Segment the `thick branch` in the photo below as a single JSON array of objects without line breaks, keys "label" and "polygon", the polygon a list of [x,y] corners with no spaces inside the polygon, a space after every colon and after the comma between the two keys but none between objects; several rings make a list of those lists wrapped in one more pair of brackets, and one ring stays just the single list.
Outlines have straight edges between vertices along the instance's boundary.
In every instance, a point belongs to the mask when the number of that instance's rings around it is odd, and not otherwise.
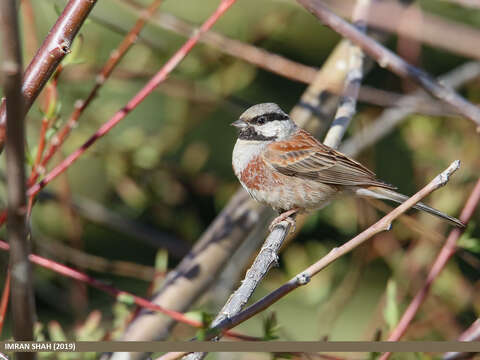
[{"label": "thick branch", "polygon": [[[47,81],[65,56],[70,52],[71,45],[78,31],[87,17],[97,0],[70,0],[52,28],[31,62],[25,72],[23,79],[22,91],[25,105],[25,112],[27,112]],[[0,109],[0,151],[5,140],[5,107],[3,103]]]},{"label": "thick branch", "polygon": [[[3,87],[6,98],[6,129],[7,133],[6,150],[7,186],[8,206],[7,210],[8,216],[7,228],[8,238],[11,248],[10,260],[12,312],[13,316],[13,332],[15,340],[32,341],[35,318],[34,298],[31,268],[28,259],[30,251],[29,244],[27,240],[26,221],[25,171],[24,166],[24,145],[25,141],[24,126],[24,103],[21,90],[22,71],[21,48],[19,36],[15,0],[0,1],[0,22],[4,57],[1,64],[1,70],[4,81]],[[33,353],[23,353],[17,356],[21,359],[32,359],[36,357]]]},{"label": "thick branch", "polygon": [[318,0],[296,0],[301,4],[322,22],[363,49],[365,53],[369,55],[377,61],[379,65],[386,68],[402,77],[410,78],[418,83],[434,96],[456,108],[461,114],[475,122],[477,126],[480,126],[480,109],[465,99],[450,88],[446,87],[438,82],[427,73],[407,63],[401,58],[367,35],[361,32],[352,25],[330,11]]}]

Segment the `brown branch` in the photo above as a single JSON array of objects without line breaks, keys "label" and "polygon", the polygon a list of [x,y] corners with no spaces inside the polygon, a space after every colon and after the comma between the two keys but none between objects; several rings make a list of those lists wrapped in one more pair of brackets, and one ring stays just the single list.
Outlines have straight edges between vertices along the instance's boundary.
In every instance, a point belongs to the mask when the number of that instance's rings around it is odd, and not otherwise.
[{"label": "brown branch", "polygon": [[[421,11],[422,21],[421,31],[418,31],[417,24],[409,19],[409,7],[399,2],[387,1],[377,2],[370,12],[369,24],[374,27],[391,32],[400,36],[415,40],[434,47],[446,50],[452,53],[475,59],[480,59],[480,49],[475,45],[480,35],[480,31],[476,28],[470,25],[455,21],[448,20],[444,17],[438,16],[426,11]],[[351,17],[353,1],[344,1],[330,0],[323,2],[341,16]],[[473,0],[477,2],[480,7],[480,2]]]},{"label": "brown branch", "polygon": [[[246,43],[233,39],[214,31],[209,31],[201,36],[199,42],[206,44],[224,53],[247,62],[271,72],[278,74],[289,79],[306,83],[310,83],[316,75],[318,69],[291,60],[284,57]],[[154,15],[151,20],[152,24],[187,37],[195,30],[195,27],[187,22],[167,13],[162,13]],[[130,0],[117,0],[137,15],[141,7]]]},{"label": "brown branch", "polygon": [[[402,97],[395,106],[387,109],[370,124],[353,136],[345,141],[340,148],[340,151],[350,156],[355,156],[391,132],[397,125],[411,114],[415,112],[422,102],[425,97],[422,90],[418,90],[413,93]],[[468,62],[439,77],[438,81],[450,87],[457,88],[466,83],[480,76],[480,62]]]},{"label": "brown branch", "polygon": [[[26,70],[23,77],[22,93],[23,93],[25,108],[25,113],[27,112],[48,80],[62,60],[70,51],[71,45],[78,31],[87,17],[97,0],[70,0],[52,28]],[[5,139],[5,125],[6,115],[4,102],[0,108],[0,152],[3,147]]]},{"label": "brown branch", "polygon": [[[24,119],[25,109],[21,90],[22,76],[22,70],[21,49],[17,19],[16,0],[0,1],[0,25],[4,57],[1,64],[4,82],[3,87],[6,98],[6,130],[7,134],[6,149],[7,189],[8,205],[7,210],[8,216],[7,227],[8,239],[11,247],[10,260],[11,282],[11,292],[13,323],[13,333],[15,340],[32,341],[35,318],[34,298],[31,268],[28,258],[30,251],[30,246],[27,239],[26,218],[25,172],[24,165],[25,158],[24,149],[25,138],[24,129]],[[31,353],[18,354],[18,359],[34,359],[35,355]]]},{"label": "brown branch", "polygon": [[[80,117],[97,95],[99,90],[110,76],[113,70],[135,42],[140,32],[149,18],[153,15],[160,5],[163,0],[153,0],[149,7],[138,13],[140,17],[115,50],[112,51],[109,58],[97,76],[95,84],[88,95],[85,100],[78,100],[75,104],[74,109],[68,120],[61,130],[53,138],[44,158],[41,163],[41,167],[45,168],[47,164],[56,152],[63,144],[72,129],[76,127]],[[33,184],[38,177],[34,177],[30,183]]]},{"label": "brown branch", "polygon": [[434,96],[456,108],[460,113],[474,122],[480,130],[480,109],[455,92],[450,88],[446,87],[438,82],[427,73],[409,64],[393,52],[389,50],[369,36],[362,33],[352,25],[333,13],[318,0],[296,0],[302,5],[322,22],[363,49],[365,53],[369,55],[377,61],[380,66],[388,69],[401,77],[410,78],[418,83]]},{"label": "brown branch", "polygon": [[295,289],[308,283],[318,273],[340,257],[351,251],[378,233],[389,230],[393,221],[433,191],[446,184],[449,178],[459,167],[459,160],[452,163],[446,170],[436,177],[422,189],[410,198],[374,224],[352,239],[341,246],[333,249],[325,256],[305,270],[300,273],[286,283],[235,316],[224,321],[210,331],[207,337],[211,338],[215,336],[220,332],[233,327],[264,310]]},{"label": "brown branch", "polygon": [[[411,322],[428,295],[432,285],[449,260],[457,250],[456,243],[463,233],[465,229],[456,228],[452,230],[434,262],[432,266],[425,282],[408,306],[399,322],[388,338],[388,341],[397,341],[403,336]],[[465,205],[459,218],[463,223],[468,224],[475,211],[480,200],[480,180],[478,180]],[[384,353],[380,359],[385,360],[389,359],[390,353]]]}]

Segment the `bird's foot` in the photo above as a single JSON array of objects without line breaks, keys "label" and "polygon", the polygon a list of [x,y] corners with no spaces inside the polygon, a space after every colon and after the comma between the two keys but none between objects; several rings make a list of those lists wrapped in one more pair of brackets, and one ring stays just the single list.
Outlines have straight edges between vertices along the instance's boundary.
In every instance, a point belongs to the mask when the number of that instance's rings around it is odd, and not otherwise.
[{"label": "bird's foot", "polygon": [[297,213],[300,209],[299,208],[296,208],[289,210],[282,213],[277,217],[273,220],[269,226],[269,231],[272,232],[275,227],[276,226],[283,221],[287,221],[291,226],[291,232],[295,232],[296,228],[296,223],[295,219],[291,216]]}]

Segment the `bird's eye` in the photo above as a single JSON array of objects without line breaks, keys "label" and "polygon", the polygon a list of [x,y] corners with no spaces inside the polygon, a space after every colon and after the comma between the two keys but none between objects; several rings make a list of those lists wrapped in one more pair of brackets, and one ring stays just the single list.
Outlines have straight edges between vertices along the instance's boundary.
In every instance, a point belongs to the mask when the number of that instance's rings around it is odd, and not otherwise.
[{"label": "bird's eye", "polygon": [[259,116],[256,121],[258,123],[256,124],[262,125],[266,123],[267,121],[267,117],[265,116]]}]

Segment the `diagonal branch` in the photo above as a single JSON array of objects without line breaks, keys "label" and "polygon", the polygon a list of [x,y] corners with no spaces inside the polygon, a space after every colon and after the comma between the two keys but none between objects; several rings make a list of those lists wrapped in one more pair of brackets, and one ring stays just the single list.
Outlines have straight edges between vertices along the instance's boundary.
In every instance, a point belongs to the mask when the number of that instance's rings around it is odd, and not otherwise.
[{"label": "diagonal branch", "polygon": [[322,22],[363,49],[365,53],[369,55],[377,61],[381,67],[385,67],[396,74],[402,77],[410,78],[418,83],[426,90],[441,100],[454,107],[464,116],[476,123],[477,127],[480,127],[480,109],[451,89],[438,82],[424,71],[409,64],[397,55],[367,35],[361,32],[352,25],[333,13],[318,0],[296,0],[302,5]]},{"label": "diagonal branch", "polygon": [[[24,122],[25,108],[21,90],[22,70],[21,49],[17,19],[16,0],[5,0],[0,3],[0,23],[2,38],[3,58],[1,64],[1,70],[4,82],[3,87],[6,98],[6,163],[7,175],[8,217],[7,228],[8,238],[11,248],[10,260],[12,309],[13,319],[13,333],[15,340],[32,341],[35,318],[34,298],[31,267],[28,258],[30,251],[30,245],[27,238],[26,219],[25,172],[24,166],[25,156],[24,148],[25,140]],[[20,353],[18,359],[34,359],[35,355],[31,353]]]},{"label": "diagonal branch", "polygon": [[[146,299],[110,285],[79,271],[47,258],[34,254],[30,254],[28,258],[29,261],[44,268],[49,269],[60,275],[74,279],[87,284],[104,292],[116,298],[127,302],[134,303],[139,306],[154,312],[160,312],[185,324],[198,328],[202,328],[204,323],[192,319],[180,312],[174,311],[153,303]],[[252,337],[234,332],[231,332],[226,335],[239,339],[257,340],[257,338]],[[0,250],[5,251],[12,251],[12,246],[1,240],[0,241]]]},{"label": "diagonal branch", "polygon": [[[257,227],[264,229],[266,220],[270,218],[272,214],[271,210],[261,206],[248,195],[243,189],[239,189],[232,197],[228,203],[196,243],[191,251],[169,275],[161,288],[157,293],[153,301],[159,304],[167,304],[178,311],[185,311],[215,280],[218,274],[231,259],[232,254],[250,234],[257,231]],[[308,127],[315,132],[309,124],[319,125],[326,122],[326,115],[320,109],[326,112],[325,99],[325,90],[331,86],[337,86],[343,82],[346,72],[346,67],[339,67],[337,62],[345,60],[349,44],[343,40],[335,49],[323,66],[316,75],[312,83],[305,91],[298,103],[289,114],[299,126]],[[166,338],[174,324],[170,319],[154,317],[144,311],[132,322],[124,335],[122,340],[157,340]],[[115,353],[111,359],[123,359],[122,354]],[[143,355],[130,354],[132,359],[138,359]]]},{"label": "diagonal branch", "polygon": [[372,237],[381,232],[389,230],[393,221],[412,207],[430,193],[443,186],[448,182],[449,178],[459,167],[459,161],[457,160],[422,189],[388,214],[371,226],[352,239],[341,246],[333,249],[325,256],[305,270],[300,273],[286,283],[252,305],[233,317],[225,320],[210,331],[207,338],[212,338],[225,329],[229,329],[243,322],[267,308],[295,289],[308,283],[312,277],[342,256],[351,251]]},{"label": "diagonal branch", "polygon": [[[94,100],[97,95],[99,90],[109,77],[116,66],[135,42],[140,32],[143,28],[148,20],[155,12],[163,0],[153,0],[149,7],[139,12],[139,18],[133,27],[126,35],[117,48],[113,50],[109,58],[97,76],[95,84],[88,95],[84,100],[78,100],[75,104],[74,109],[68,120],[61,130],[53,137],[50,145],[41,163],[41,167],[45,168],[47,164],[56,152],[63,144],[73,128],[76,127],[80,117],[88,106]],[[32,185],[39,177],[35,176],[28,181]]]},{"label": "diagonal branch", "polygon": [[160,83],[164,81],[167,77],[185,57],[197,43],[201,34],[210,29],[221,16],[234,4],[236,0],[222,0],[215,12],[210,16],[198,30],[192,33],[192,35],[184,44],[165,64],[150,80],[125,106],[114,114],[112,118],[105,123],[81,146],[66,158],[43,178],[40,182],[35,184],[28,189],[27,196],[35,196],[44,187],[50,182],[65,171],[89,148],[98,140],[105,135],[122,120],[144,100]]},{"label": "diagonal branch", "polygon": [[[398,124],[416,111],[422,102],[425,94],[422,90],[418,90],[410,94],[404,96],[398,100],[396,105],[383,111],[372,123],[366,126],[353,136],[345,141],[340,148],[340,151],[350,156],[355,156],[391,132]],[[458,67],[439,77],[437,81],[450,87],[457,88],[470,81],[480,76],[480,62],[468,62]]]},{"label": "diagonal branch", "polygon": [[[449,260],[455,253],[457,249],[456,245],[457,241],[463,233],[465,229],[455,228],[451,232],[432,265],[432,266],[425,282],[414,297],[405,311],[402,317],[388,338],[388,341],[398,341],[405,333],[408,327],[428,295],[432,285]],[[480,200],[480,180],[478,180],[465,205],[459,218],[463,223],[468,224],[475,211]],[[387,352],[380,357],[380,360],[387,360],[391,354]]]},{"label": "diagonal branch", "polygon": [[[222,309],[212,323],[210,327],[215,327],[240,312],[248,301],[252,295],[257,286],[273,265],[277,263],[278,259],[277,253],[291,229],[291,224],[286,221],[276,226],[266,239],[261,249],[247,273],[239,288],[231,295]],[[361,80],[363,76],[363,53],[361,49],[353,44],[349,44],[349,48],[347,54],[348,70],[345,78],[344,91],[333,122],[324,141],[327,145],[337,147],[341,140],[356,110],[356,101],[358,94]],[[368,11],[370,4],[370,0],[358,0],[355,10],[354,18],[363,32],[366,30],[366,22]],[[202,358],[207,354],[203,353],[195,353],[186,357],[190,360],[197,360]]]},{"label": "diagonal branch", "polygon": [[[363,74],[364,54],[361,48],[355,45],[350,44],[348,63],[349,69],[345,80],[344,89],[339,105],[332,124],[324,140],[324,144],[337,149],[350,123],[352,118],[356,112],[356,106]],[[354,10],[353,19],[354,23],[361,32],[365,32],[368,19],[368,11],[370,7],[370,0],[358,0]]]},{"label": "diagonal branch", "polygon": [[[22,89],[25,105],[25,113],[27,112],[46,83],[57,67],[63,59],[70,51],[71,45],[77,33],[83,24],[89,13],[96,3],[97,0],[70,0],[59,17],[33,59],[27,68],[24,75]],[[4,102],[0,108],[0,152],[3,147],[5,139],[5,125],[6,115]]]}]

